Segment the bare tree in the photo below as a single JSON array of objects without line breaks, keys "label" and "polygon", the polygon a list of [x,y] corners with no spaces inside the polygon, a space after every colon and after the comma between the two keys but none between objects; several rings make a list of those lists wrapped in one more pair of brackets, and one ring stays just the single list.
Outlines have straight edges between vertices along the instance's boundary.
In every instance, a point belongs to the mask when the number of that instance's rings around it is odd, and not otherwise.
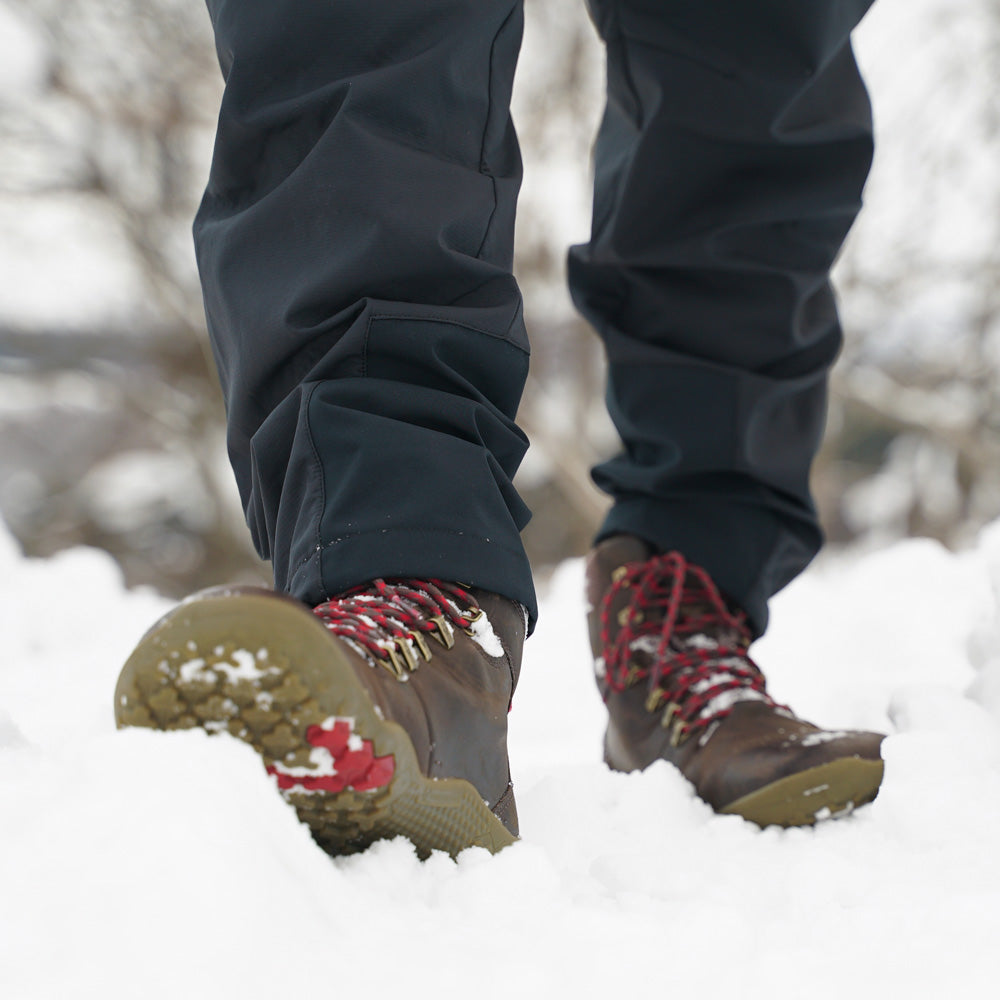
[{"label": "bare tree", "polygon": [[[24,37],[19,66],[0,67],[0,265],[6,270],[0,292],[0,511],[30,553],[47,554],[79,542],[104,546],[118,556],[129,579],[179,593],[208,582],[264,573],[250,548],[224,454],[222,407],[210,359],[189,229],[208,167],[221,86],[207,14],[198,0],[0,0],[0,12]],[[994,166],[1000,157],[1000,0],[973,0],[957,8],[946,0],[881,0],[856,39],[875,99],[879,149],[864,211],[836,273],[849,337],[834,379],[830,432],[813,477],[824,521],[835,541],[921,532],[957,543],[1000,512],[1000,190]],[[583,551],[608,502],[589,483],[587,468],[618,447],[603,407],[604,365],[599,341],[574,313],[565,288],[565,249],[588,237],[592,142],[603,103],[604,57],[581,0],[527,0],[527,30],[513,103],[526,164],[515,259],[533,345],[532,369],[520,416],[534,445],[517,484],[537,514],[525,537],[537,566]]]},{"label": "bare tree", "polygon": [[[109,305],[56,308],[44,300],[25,315],[0,315],[0,354],[5,380],[33,393],[33,405],[4,415],[0,506],[28,551],[42,555],[79,542],[106,547],[120,558],[129,579],[179,591],[224,576],[258,573],[223,465],[221,401],[209,358],[189,231],[207,161],[220,88],[207,17],[202,6],[180,0],[100,0],[69,6],[55,0],[13,0],[10,7],[22,17],[46,56],[47,77],[27,101],[8,103],[0,110],[0,133],[20,151],[0,169],[0,194],[31,225],[51,220],[50,240],[60,245],[61,258],[38,260],[39,288],[58,286],[81,272],[110,287]],[[84,403],[79,391],[84,374],[91,391]]]}]

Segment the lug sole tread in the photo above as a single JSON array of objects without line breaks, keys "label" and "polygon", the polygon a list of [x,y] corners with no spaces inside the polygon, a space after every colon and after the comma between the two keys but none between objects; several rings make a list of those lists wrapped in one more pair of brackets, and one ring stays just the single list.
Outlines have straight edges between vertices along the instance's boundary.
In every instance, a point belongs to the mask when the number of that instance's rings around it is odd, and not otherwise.
[{"label": "lug sole tread", "polygon": [[282,766],[305,774],[313,764],[314,745],[305,738],[308,730],[334,718],[352,720],[354,735],[371,743],[376,757],[393,756],[394,772],[385,786],[359,791],[349,786],[338,792],[303,791],[293,788],[280,791],[327,854],[354,854],[378,840],[402,835],[411,841],[422,858],[439,849],[453,856],[469,846],[482,846],[495,853],[515,840],[468,781],[453,778],[431,779],[421,773],[410,738],[400,726],[382,718],[355,674],[347,654],[313,615],[295,602],[258,590],[213,592],[183,603],[153,627],[129,658],[120,675],[115,696],[115,715],[118,726],[138,726],[164,730],[200,728],[212,734],[227,733],[251,745],[267,767]]}]

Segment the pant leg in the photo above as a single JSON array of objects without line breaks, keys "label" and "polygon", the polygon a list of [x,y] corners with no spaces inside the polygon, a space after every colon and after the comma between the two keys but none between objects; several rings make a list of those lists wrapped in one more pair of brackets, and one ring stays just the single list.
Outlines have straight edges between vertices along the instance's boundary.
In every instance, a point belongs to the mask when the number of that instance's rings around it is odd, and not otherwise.
[{"label": "pant leg", "polygon": [[842,339],[828,271],[859,208],[873,150],[870,108],[848,38],[872,0],[590,0],[591,13],[608,47],[608,99],[595,150],[595,198],[591,241],[570,251],[570,284],[575,303],[603,337],[609,361],[608,406],[625,445],[623,453],[595,469],[595,481],[616,500],[600,535],[633,532],[663,550],[677,548],[710,570],[722,589],[746,609],[759,632],[767,625],[766,600],[805,567],[822,542],[807,479],[825,422],[827,373]]},{"label": "pant leg", "polygon": [[210,178],[195,224],[195,240],[211,338],[226,399],[229,449],[255,545],[273,564],[276,586],[311,603],[376,576],[411,575],[456,579],[519,599],[535,615],[531,575],[518,534],[530,515],[510,483],[527,444],[514,419],[526,374],[528,350],[518,289],[512,276],[513,218],[522,165],[509,114],[510,89],[523,26],[520,0],[208,0],[226,84]]}]

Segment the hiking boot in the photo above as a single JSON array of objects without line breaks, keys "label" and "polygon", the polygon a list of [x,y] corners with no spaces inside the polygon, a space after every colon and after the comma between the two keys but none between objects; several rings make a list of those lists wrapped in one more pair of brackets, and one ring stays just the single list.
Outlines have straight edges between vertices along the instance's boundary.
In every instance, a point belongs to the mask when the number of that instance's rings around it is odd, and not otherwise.
[{"label": "hiking boot", "polygon": [[847,813],[876,796],[882,779],[881,735],[869,732],[830,732],[802,720],[768,696],[763,675],[747,653],[752,637],[744,614],[728,606],[705,570],[689,563],[677,551],[657,556],[640,539],[622,535],[604,541],[591,553],[587,567],[588,621],[598,683],[610,715],[605,742],[605,761],[616,771],[639,770],[662,758],[678,767],[702,798],[718,812],[737,814],[760,825],[800,826]]},{"label": "hiking boot", "polygon": [[492,594],[437,581],[378,580],[310,610],[293,599],[258,588],[215,589],[193,596],[158,622],[142,640],[122,670],[114,699],[117,724],[169,730],[199,727],[210,733],[227,732],[251,745],[321,847],[333,856],[362,850],[375,840],[404,835],[424,858],[434,849],[455,855],[468,846],[483,846],[494,853],[517,838],[517,820],[506,749],[507,715],[519,672],[526,621],[521,605]]}]

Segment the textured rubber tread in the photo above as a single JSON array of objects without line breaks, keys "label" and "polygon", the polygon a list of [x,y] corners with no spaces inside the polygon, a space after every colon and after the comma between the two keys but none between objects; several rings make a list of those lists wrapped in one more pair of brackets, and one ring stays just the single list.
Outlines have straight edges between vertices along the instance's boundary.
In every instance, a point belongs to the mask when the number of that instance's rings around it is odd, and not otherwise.
[{"label": "textured rubber tread", "polygon": [[210,733],[227,732],[253,746],[266,765],[307,770],[317,765],[306,732],[335,718],[352,720],[355,736],[372,742],[376,756],[393,756],[395,769],[387,785],[366,791],[308,792],[292,789],[281,791],[322,848],[333,856],[357,852],[375,841],[402,835],[411,841],[422,858],[439,849],[453,856],[469,846],[482,846],[495,853],[515,840],[469,782],[461,779],[429,779],[420,771],[409,735],[397,724],[384,720],[355,675],[348,652],[309,611],[296,602],[263,590],[249,588],[203,592],[174,609],[147,633],[124,666],[115,692],[116,724],[170,730],[200,727]]},{"label": "textured rubber tread", "polygon": [[781,779],[738,799],[718,811],[724,814],[738,814],[762,827],[773,825],[786,827],[812,825],[821,820],[847,814],[855,808],[873,800],[879,791],[884,771],[884,762],[856,757],[835,760]]}]

